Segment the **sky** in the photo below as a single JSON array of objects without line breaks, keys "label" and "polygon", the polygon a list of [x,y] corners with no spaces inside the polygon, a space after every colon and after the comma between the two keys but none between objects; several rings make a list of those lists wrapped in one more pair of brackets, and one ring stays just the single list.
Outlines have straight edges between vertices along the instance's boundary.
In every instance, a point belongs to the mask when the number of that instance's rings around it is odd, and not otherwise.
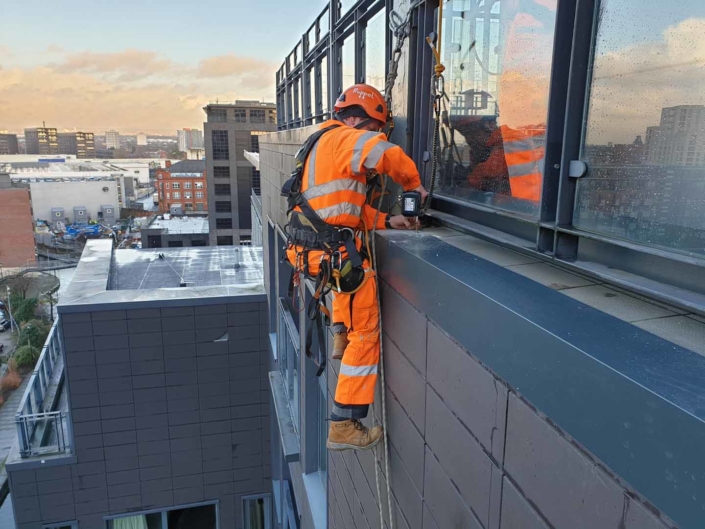
[{"label": "sky", "polygon": [[262,2],[247,0],[0,0],[0,129],[19,133],[25,128],[41,126],[42,121],[61,130],[86,130],[98,134],[114,129],[126,134],[140,132],[175,135],[177,129],[187,127],[202,128],[204,117],[202,107],[210,101],[244,99],[275,101],[275,72],[326,4],[326,0],[269,0]]}]

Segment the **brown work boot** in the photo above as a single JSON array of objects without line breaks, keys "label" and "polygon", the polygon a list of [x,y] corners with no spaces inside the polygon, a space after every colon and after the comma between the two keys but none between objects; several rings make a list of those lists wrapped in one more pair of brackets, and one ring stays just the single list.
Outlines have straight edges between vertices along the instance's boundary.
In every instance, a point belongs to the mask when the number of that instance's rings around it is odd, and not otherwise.
[{"label": "brown work boot", "polygon": [[338,451],[349,449],[361,451],[365,451],[373,448],[381,441],[383,434],[382,426],[376,426],[370,429],[366,427],[357,419],[349,419],[344,421],[332,421],[329,432],[327,447],[329,450]]},{"label": "brown work boot", "polygon": [[347,336],[347,332],[340,333],[334,333],[334,342],[332,355],[332,359],[337,360],[343,360],[344,352],[347,347],[349,342]]}]

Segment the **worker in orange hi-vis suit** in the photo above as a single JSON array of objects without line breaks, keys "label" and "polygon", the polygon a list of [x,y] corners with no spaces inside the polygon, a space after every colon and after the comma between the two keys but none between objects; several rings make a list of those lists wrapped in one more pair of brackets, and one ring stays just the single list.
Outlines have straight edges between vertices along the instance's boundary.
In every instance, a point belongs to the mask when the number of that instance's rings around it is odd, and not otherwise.
[{"label": "worker in orange hi-vis suit", "polygon": [[[377,300],[377,282],[366,247],[361,238],[374,222],[376,210],[365,204],[368,178],[377,174],[386,174],[406,190],[418,190],[424,199],[428,194],[421,184],[418,171],[414,163],[399,146],[386,141],[386,136],[380,132],[387,119],[387,105],[382,95],[371,86],[361,84],[350,87],[341,94],[335,105],[335,119],[324,122],[302,148],[305,159],[282,191],[289,199],[289,212],[287,257],[296,270],[317,281],[316,292],[325,291],[325,285],[331,285],[335,293],[334,323],[339,331],[347,331],[348,342],[340,367],[327,445],[330,450],[369,450],[382,439],[382,427],[367,428],[359,421],[367,416],[369,405],[373,404],[380,350],[379,315]],[[377,228],[412,228],[408,218],[379,214]]]}]

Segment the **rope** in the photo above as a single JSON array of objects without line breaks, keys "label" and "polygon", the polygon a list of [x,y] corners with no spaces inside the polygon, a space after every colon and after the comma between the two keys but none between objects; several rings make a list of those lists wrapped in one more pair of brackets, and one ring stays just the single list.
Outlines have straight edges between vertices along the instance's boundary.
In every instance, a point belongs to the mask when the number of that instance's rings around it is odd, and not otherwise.
[{"label": "rope", "polygon": [[[380,350],[379,368],[381,388],[380,391],[381,396],[382,412],[383,441],[385,466],[388,510],[389,511],[390,529],[394,529],[394,523],[393,510],[391,496],[391,477],[389,465],[389,445],[387,429],[386,400],[386,391],[384,361],[383,332],[382,316],[380,293],[379,276],[377,274],[377,293],[376,293],[379,318],[379,328]],[[381,493],[381,488],[379,474],[379,451],[376,447],[375,452],[375,474],[378,502],[379,500],[380,518],[380,529],[384,529],[384,517]],[[376,236],[376,229],[382,202],[380,199],[376,212],[371,235],[372,263],[373,270],[377,273]],[[383,180],[382,191],[382,197],[386,189],[387,183],[387,175],[382,175]]]}]

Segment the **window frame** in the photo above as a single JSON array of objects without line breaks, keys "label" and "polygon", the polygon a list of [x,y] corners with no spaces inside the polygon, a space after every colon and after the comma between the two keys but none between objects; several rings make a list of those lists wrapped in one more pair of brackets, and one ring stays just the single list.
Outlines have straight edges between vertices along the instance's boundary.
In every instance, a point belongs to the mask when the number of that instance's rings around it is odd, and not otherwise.
[{"label": "window frame", "polygon": [[250,527],[251,521],[248,516],[249,512],[246,508],[246,502],[254,500],[263,499],[265,500],[265,505],[268,507],[265,511],[265,529],[274,529],[274,511],[273,513],[274,505],[272,493],[263,493],[265,494],[243,495],[241,498],[243,510],[242,509],[243,517],[242,515],[243,527],[247,529]]},{"label": "window frame", "polygon": [[51,523],[42,525],[42,529],[62,529],[67,527],[70,529],[79,529],[79,521],[69,521],[71,522]]},{"label": "window frame", "polygon": [[[549,93],[543,182],[537,217],[499,209],[490,205],[473,203],[450,197],[433,196],[432,215],[440,223],[568,270],[573,271],[700,315],[705,315],[705,259],[595,233],[583,231],[573,226],[573,215],[576,203],[577,179],[570,176],[570,161],[579,160],[583,123],[589,104],[588,95],[599,0],[560,0],[557,5]],[[369,2],[357,2],[341,16],[337,2],[328,4],[293,49],[298,50],[301,42],[305,42],[303,60],[292,62],[287,58],[277,75],[278,130],[285,130],[319,122],[331,114],[321,111],[321,60],[327,60],[328,109],[332,106],[341,86],[341,44],[350,34],[355,34],[355,74],[358,81],[364,78],[365,33],[366,23],[381,9],[387,7],[386,24],[389,28],[389,14],[394,4],[391,0],[378,0]],[[433,60],[424,36],[436,30],[438,0],[421,4],[413,17],[413,28],[408,40],[408,53],[404,54],[406,79],[418,79],[409,85],[406,107],[397,102],[393,111],[402,117],[410,116],[405,132],[396,128],[391,140],[403,147],[424,172],[423,156],[429,145],[431,127],[430,82]],[[313,67],[315,86],[309,81],[304,82],[304,120],[294,120],[286,105],[293,81],[310,78],[306,74]],[[331,27],[328,37],[311,44],[309,35],[316,34],[324,17],[328,18]],[[388,31],[386,51],[390,52],[394,40]],[[430,175],[424,174],[421,179],[428,185]],[[416,112],[417,108],[427,108],[429,112]]]},{"label": "window frame", "polygon": [[162,515],[162,529],[168,529],[168,525],[165,525],[167,513],[173,511],[208,506],[212,505],[215,509],[216,519],[216,529],[221,529],[220,512],[220,500],[208,501],[175,506],[167,508],[138,511],[127,513],[123,513],[119,515],[103,516],[104,529],[109,529],[109,522],[118,519],[150,514],[161,513]]}]

